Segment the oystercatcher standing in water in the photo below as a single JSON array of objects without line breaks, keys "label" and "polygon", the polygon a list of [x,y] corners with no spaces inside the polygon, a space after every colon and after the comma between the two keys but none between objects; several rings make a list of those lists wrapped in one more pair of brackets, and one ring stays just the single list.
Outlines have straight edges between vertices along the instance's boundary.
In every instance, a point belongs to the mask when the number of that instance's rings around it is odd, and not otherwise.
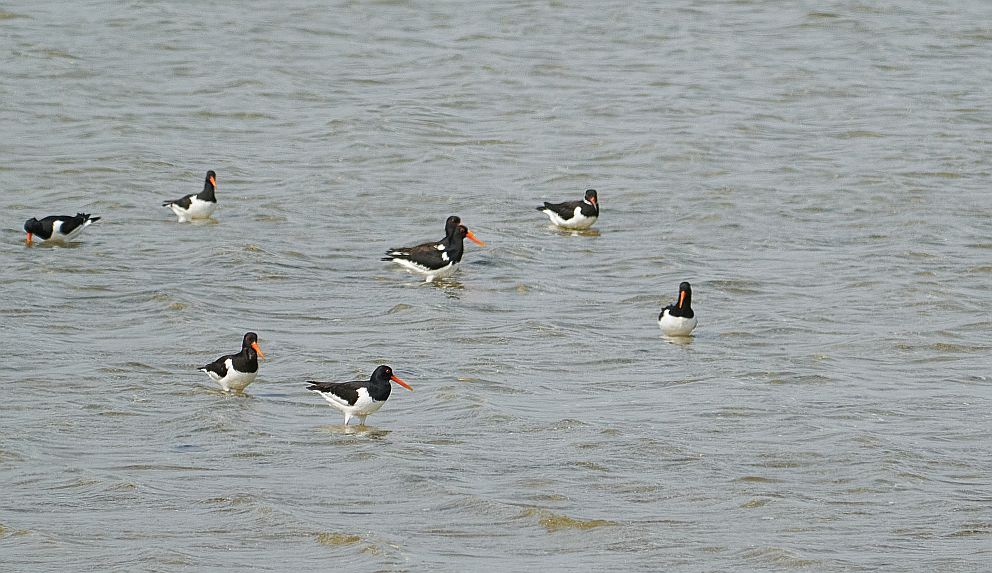
[{"label": "oystercatcher standing in water", "polygon": [[691,307],[691,300],[692,294],[690,282],[682,282],[679,286],[678,301],[667,306],[663,309],[658,318],[658,324],[664,334],[668,336],[689,336],[697,324],[697,320]]},{"label": "oystercatcher standing in water", "polygon": [[48,216],[40,220],[33,218],[26,221],[23,227],[27,234],[26,239],[27,244],[32,244],[34,235],[45,241],[64,243],[70,242],[75,238],[87,227],[101,218],[78,212],[76,216]]},{"label": "oystercatcher standing in water", "polygon": [[352,417],[359,417],[359,425],[365,425],[366,417],[379,410],[388,398],[391,391],[390,380],[409,390],[413,390],[406,382],[395,376],[390,366],[380,365],[375,370],[368,381],[358,381],[338,383],[308,381],[308,390],[318,393],[331,405],[340,410],[344,415],[344,425],[347,425]]},{"label": "oystercatcher standing in water", "polygon": [[162,206],[168,206],[178,217],[178,222],[186,222],[196,219],[208,219],[217,207],[217,201],[215,196],[216,186],[216,173],[211,169],[206,175],[203,189],[200,193],[187,195],[179,199],[163,202]]},{"label": "oystercatcher standing in water", "polygon": [[464,249],[464,242],[465,237],[482,246],[486,244],[480,240],[465,226],[453,221],[459,220],[456,216],[448,217],[446,225],[447,234],[445,238],[435,243],[427,243],[411,247],[391,249],[382,260],[396,263],[412,271],[426,275],[426,281],[430,282],[437,278],[448,276],[454,272],[463,255]]},{"label": "oystercatcher standing in water", "polygon": [[599,210],[597,191],[589,188],[585,193],[584,199],[579,201],[570,201],[559,203],[545,202],[542,207],[536,209],[546,214],[552,223],[560,227],[571,229],[588,229],[598,220]]},{"label": "oystercatcher standing in water", "polygon": [[258,368],[258,356],[265,358],[257,343],[258,335],[253,332],[249,332],[244,335],[242,349],[239,353],[223,356],[211,363],[199,368],[200,371],[206,372],[211,379],[218,383],[225,392],[233,391],[240,392],[256,379]]}]

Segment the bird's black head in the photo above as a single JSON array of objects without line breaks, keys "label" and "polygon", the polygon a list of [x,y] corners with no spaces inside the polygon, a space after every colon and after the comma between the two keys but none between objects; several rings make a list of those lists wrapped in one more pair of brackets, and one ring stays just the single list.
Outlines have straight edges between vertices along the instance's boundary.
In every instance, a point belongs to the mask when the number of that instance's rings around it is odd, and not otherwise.
[{"label": "bird's black head", "polygon": [[584,200],[589,202],[594,205],[598,206],[598,197],[596,189],[588,189],[585,193]]},{"label": "bird's black head", "polygon": [[210,170],[206,173],[205,182],[205,189],[209,187],[209,188],[216,189],[216,174],[214,170]]},{"label": "bird's black head", "polygon": [[40,221],[35,218],[31,218],[25,222],[24,229],[26,232],[26,244],[30,245],[33,241],[33,235],[42,233],[43,227]]},{"label": "bird's black head", "polygon": [[694,313],[691,307],[691,287],[689,282],[682,281],[679,286],[679,290],[678,297],[676,302],[667,306],[663,310],[662,315],[659,315],[659,320],[666,310],[672,317],[694,318]]},{"label": "bird's black head", "polygon": [[682,310],[691,310],[691,300],[692,292],[690,282],[684,281],[679,284],[679,298],[676,307]]},{"label": "bird's black head", "polygon": [[406,382],[395,376],[391,367],[387,365],[381,365],[376,368],[371,377],[371,381],[375,383],[384,383],[388,384],[390,380],[409,390],[414,390]]},{"label": "bird's black head", "polygon": [[451,236],[454,231],[461,222],[460,216],[452,215],[447,218],[445,225],[445,236]]},{"label": "bird's black head", "polygon": [[[256,333],[252,332],[247,332],[244,336],[242,350],[249,349],[258,355],[264,358],[265,356],[258,345],[258,337]],[[252,354],[249,351],[249,356]]]}]

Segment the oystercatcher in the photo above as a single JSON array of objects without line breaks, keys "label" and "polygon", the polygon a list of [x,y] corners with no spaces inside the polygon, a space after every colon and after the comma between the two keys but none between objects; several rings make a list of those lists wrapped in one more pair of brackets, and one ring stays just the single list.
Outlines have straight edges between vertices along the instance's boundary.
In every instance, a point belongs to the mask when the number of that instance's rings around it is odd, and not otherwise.
[{"label": "oystercatcher", "polygon": [[665,307],[659,315],[658,324],[664,334],[668,336],[689,336],[697,324],[697,320],[691,307],[691,287],[689,282],[681,282],[679,288],[678,301]]},{"label": "oystercatcher", "polygon": [[76,216],[48,216],[40,220],[33,218],[26,221],[23,227],[27,234],[26,243],[31,245],[34,236],[38,236],[44,241],[66,243],[77,237],[87,227],[101,218],[78,212]]},{"label": "oystercatcher", "polygon": [[260,349],[257,342],[258,338],[256,333],[249,332],[244,335],[242,349],[239,353],[222,356],[213,362],[197,369],[206,373],[210,378],[218,383],[225,392],[233,391],[240,392],[255,380],[258,369],[258,356],[264,357],[264,353]]},{"label": "oystercatcher", "polygon": [[352,417],[359,417],[359,425],[364,425],[367,417],[380,409],[390,395],[391,389],[390,380],[409,390],[413,390],[406,382],[395,376],[390,366],[380,365],[375,370],[368,381],[357,381],[338,383],[308,381],[308,390],[318,393],[331,405],[340,410],[344,415],[344,425],[347,425]]},{"label": "oystercatcher", "polygon": [[196,219],[208,219],[217,207],[217,201],[215,196],[216,186],[216,173],[211,169],[206,175],[203,190],[197,194],[190,194],[176,200],[163,202],[162,206],[168,206],[178,217],[178,222],[186,222]]},{"label": "oystercatcher", "polygon": [[546,214],[552,223],[560,227],[572,229],[586,229],[592,226],[598,218],[599,210],[597,191],[589,188],[585,193],[584,199],[580,201],[570,201],[559,203],[545,202],[543,207],[537,207],[537,210]]},{"label": "oystercatcher", "polygon": [[[463,242],[466,237],[481,246],[485,246],[484,242],[480,240],[464,225],[456,223],[450,225],[446,223],[447,236],[440,241],[433,243],[426,243],[412,247],[391,249],[382,260],[394,262],[412,271],[424,274],[428,283],[436,278],[448,276],[453,273],[463,254],[464,250]],[[449,223],[458,217],[453,216],[448,218]]]}]

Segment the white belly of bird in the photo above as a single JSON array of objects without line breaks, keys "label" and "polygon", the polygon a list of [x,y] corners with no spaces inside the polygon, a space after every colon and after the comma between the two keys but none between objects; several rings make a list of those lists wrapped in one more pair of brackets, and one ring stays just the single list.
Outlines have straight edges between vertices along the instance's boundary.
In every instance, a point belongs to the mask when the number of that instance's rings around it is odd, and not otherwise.
[{"label": "white belly of bird", "polygon": [[658,321],[659,326],[663,333],[668,336],[688,336],[693,330],[697,323],[696,317],[688,318],[671,316],[667,310],[665,310],[662,317]]},{"label": "white belly of bird", "polygon": [[549,209],[542,210],[548,215],[552,223],[560,227],[572,229],[586,229],[592,226],[597,220],[599,216],[586,217],[581,212],[581,207],[576,207],[575,211],[570,219],[563,219],[555,212]]},{"label": "white belly of bird", "polygon": [[396,258],[392,261],[411,271],[426,275],[426,282],[431,282],[436,278],[441,278],[449,276],[456,270],[457,265],[449,262],[447,265],[438,269],[432,269],[409,260]]},{"label": "white belly of bird", "polygon": [[236,371],[233,367],[232,361],[229,358],[225,363],[227,370],[227,376],[221,377],[211,371],[207,371],[208,376],[219,384],[224,391],[234,391],[238,392],[242,391],[255,380],[258,372],[242,372]]},{"label": "white belly of bird", "polygon": [[379,410],[385,402],[373,400],[365,388],[358,388],[358,398],[354,405],[350,405],[344,400],[329,392],[324,393],[320,393],[328,403],[335,407],[344,413],[346,425],[352,417],[359,417],[364,424],[365,417]]},{"label": "white belly of bird", "polygon": [[174,203],[170,205],[171,210],[179,217],[179,222],[186,222],[195,219],[204,219],[209,218],[217,207],[217,202],[202,201],[195,196],[191,198],[190,208],[184,209],[179,205]]}]

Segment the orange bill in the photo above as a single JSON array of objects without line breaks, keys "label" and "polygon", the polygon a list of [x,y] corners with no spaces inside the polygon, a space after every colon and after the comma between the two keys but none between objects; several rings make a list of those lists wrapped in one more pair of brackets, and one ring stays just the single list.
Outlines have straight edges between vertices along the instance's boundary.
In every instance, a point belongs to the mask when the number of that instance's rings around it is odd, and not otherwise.
[{"label": "orange bill", "polygon": [[32,233],[28,232],[26,238],[26,243],[31,244],[33,240],[33,238]]},{"label": "orange bill", "polygon": [[685,296],[685,291],[681,291],[679,294],[679,299],[678,308],[682,307]]},{"label": "orange bill", "polygon": [[413,388],[410,386],[404,381],[400,379],[394,375],[393,375],[389,377],[392,381],[397,383],[403,387],[413,392]]},{"label": "orange bill", "polygon": [[260,357],[265,358],[264,354],[260,349],[257,343],[258,342],[253,342],[252,341],[251,346],[256,352],[259,356]]},{"label": "orange bill", "polygon": [[215,179],[214,177],[210,177],[210,180],[209,178],[211,185],[213,185],[216,189],[216,184]]},{"label": "orange bill", "polygon": [[486,244],[482,241],[477,238],[471,230],[469,230],[466,236],[471,240],[481,246],[486,246]]}]

